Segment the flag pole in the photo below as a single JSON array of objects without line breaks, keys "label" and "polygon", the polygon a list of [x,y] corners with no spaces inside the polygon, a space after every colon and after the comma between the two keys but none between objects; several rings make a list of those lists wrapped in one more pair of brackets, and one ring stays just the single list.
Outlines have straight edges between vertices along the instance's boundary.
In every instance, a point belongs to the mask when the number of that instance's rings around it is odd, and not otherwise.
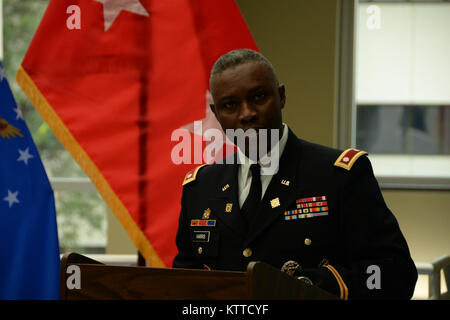
[{"label": "flag pole", "polygon": [[137,252],[138,254],[137,266],[144,266],[144,267],[146,266],[146,262],[144,258],[140,252],[139,251]]},{"label": "flag pole", "polygon": [[[138,170],[139,180],[138,184],[139,204],[139,218],[138,224],[141,230],[145,230],[147,225],[147,195],[148,197],[147,188],[147,137],[148,121],[147,117],[148,111],[147,107],[148,97],[148,77],[147,72],[149,72],[148,68],[148,63],[143,61],[143,65],[140,82],[141,84],[139,109],[139,113],[137,123],[139,130],[139,165]],[[138,266],[145,266],[146,262],[144,257],[138,250]]]}]

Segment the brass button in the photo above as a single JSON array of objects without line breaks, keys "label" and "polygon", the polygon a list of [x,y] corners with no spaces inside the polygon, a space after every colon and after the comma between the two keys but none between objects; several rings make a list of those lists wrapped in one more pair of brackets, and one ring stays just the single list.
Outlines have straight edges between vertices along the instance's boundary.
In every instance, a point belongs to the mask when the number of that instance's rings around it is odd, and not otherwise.
[{"label": "brass button", "polygon": [[203,248],[202,247],[198,247],[198,254],[202,254],[203,250]]},{"label": "brass button", "polygon": [[243,250],[243,256],[247,258],[251,256],[252,254],[252,250],[249,248],[247,248]]},{"label": "brass button", "polygon": [[312,239],[306,238],[305,237],[304,244],[307,246],[311,245],[312,241],[310,240]]}]

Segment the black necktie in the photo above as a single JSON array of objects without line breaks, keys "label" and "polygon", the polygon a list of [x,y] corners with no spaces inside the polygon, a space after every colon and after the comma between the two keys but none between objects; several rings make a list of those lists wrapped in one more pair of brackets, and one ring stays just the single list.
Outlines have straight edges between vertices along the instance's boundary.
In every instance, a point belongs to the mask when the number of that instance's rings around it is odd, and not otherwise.
[{"label": "black necktie", "polygon": [[260,176],[260,164],[252,164],[250,167],[252,178],[250,190],[248,195],[241,209],[241,211],[249,226],[253,219],[256,216],[259,204],[261,200],[262,188]]}]

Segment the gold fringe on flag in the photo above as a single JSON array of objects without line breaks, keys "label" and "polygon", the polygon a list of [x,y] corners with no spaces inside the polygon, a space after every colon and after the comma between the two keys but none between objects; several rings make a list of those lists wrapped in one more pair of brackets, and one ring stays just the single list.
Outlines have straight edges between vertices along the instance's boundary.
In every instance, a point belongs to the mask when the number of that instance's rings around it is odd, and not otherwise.
[{"label": "gold fringe on flag", "polygon": [[17,73],[16,79],[19,85],[52,130],[57,138],[70,153],[93,183],[108,206],[122,224],[134,244],[150,266],[155,267],[166,267],[146,237],[137,225],[126,208],[111,187],[100,171],[84,150],[72,135],[56,113],[42,94],[28,74],[22,66],[20,66]]}]

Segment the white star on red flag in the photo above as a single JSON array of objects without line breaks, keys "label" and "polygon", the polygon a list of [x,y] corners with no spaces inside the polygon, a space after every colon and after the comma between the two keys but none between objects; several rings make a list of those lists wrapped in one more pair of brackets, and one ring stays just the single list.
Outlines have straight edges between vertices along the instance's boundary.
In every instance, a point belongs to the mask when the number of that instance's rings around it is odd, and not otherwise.
[{"label": "white star on red flag", "polygon": [[136,14],[141,15],[148,17],[149,15],[143,5],[137,0],[95,0],[103,4],[104,19],[105,33],[109,29],[122,10],[131,12]]}]

